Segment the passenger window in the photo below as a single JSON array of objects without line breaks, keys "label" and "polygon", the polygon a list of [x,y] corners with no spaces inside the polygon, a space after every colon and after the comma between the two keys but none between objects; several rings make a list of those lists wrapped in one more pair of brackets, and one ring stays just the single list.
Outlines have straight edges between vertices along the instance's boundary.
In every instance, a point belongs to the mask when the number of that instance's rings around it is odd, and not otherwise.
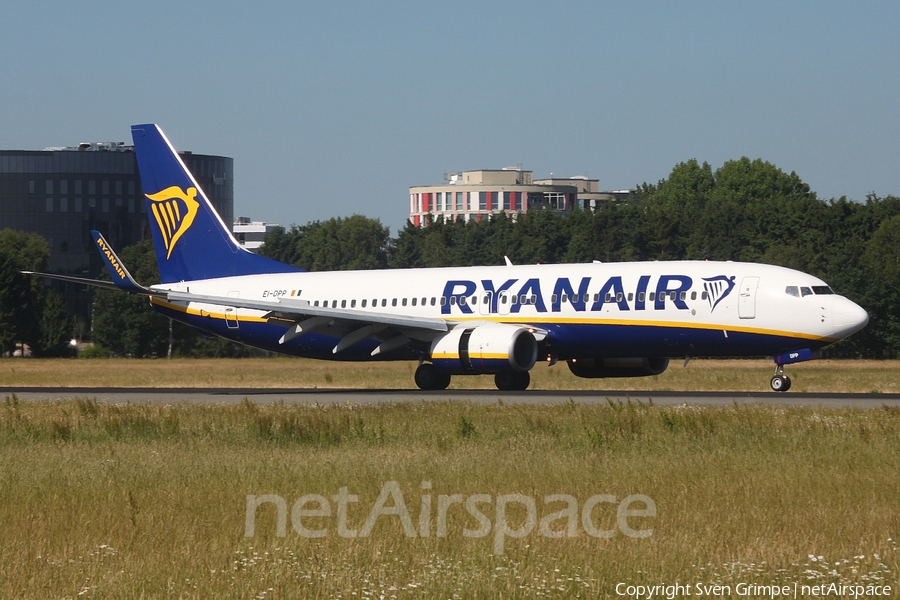
[{"label": "passenger window", "polygon": [[351,308],[355,308],[356,306],[356,301],[357,300],[353,299],[351,301]]},{"label": "passenger window", "polygon": [[[416,306],[417,304],[417,298],[413,297],[412,300],[412,306]],[[405,299],[404,301],[404,306],[405,304]]]},{"label": "passenger window", "polygon": [[801,296],[800,295],[798,286],[787,286],[785,289],[785,293],[790,296],[797,297]]},{"label": "passenger window", "polygon": [[446,297],[443,297],[443,295],[440,299],[440,306],[446,306],[447,302],[445,301],[447,301]]},{"label": "passenger window", "polygon": [[361,302],[361,306],[362,308],[366,308],[367,304],[367,299],[363,299]]},{"label": "passenger window", "polygon": [[346,299],[341,301],[341,308],[345,308],[347,307],[347,303]]},{"label": "passenger window", "polygon": [[627,298],[629,302],[632,302],[633,300],[633,293],[629,292]]},{"label": "passenger window", "polygon": [[396,307],[398,302],[399,301],[395,298],[393,299],[392,300],[392,304],[391,302],[392,307]]},{"label": "passenger window", "polygon": [[594,296],[594,302],[599,302],[600,298],[600,294],[599,293],[595,293]]},{"label": "passenger window", "polygon": [[558,298],[557,294],[553,294],[551,297],[551,302],[552,304],[556,304],[558,300]]},{"label": "passenger window", "polygon": [[314,302],[314,306],[317,307],[319,306],[319,301],[317,300],[315,301]]},{"label": "passenger window", "polygon": [[645,302],[645,292],[640,292],[638,295],[638,301],[641,302]]},{"label": "passenger window", "polygon": [[402,306],[407,306],[407,298],[403,298],[402,301]]},{"label": "passenger window", "polygon": [[607,303],[611,302],[612,300],[612,295],[611,293],[607,293],[605,296],[604,302]]},{"label": "passenger window", "polygon": [[452,296],[449,298],[449,302],[451,306],[452,306],[456,305],[457,301],[457,300],[456,296]]},{"label": "passenger window", "polygon": [[427,304],[427,298],[424,298],[424,296],[421,300],[421,305],[424,306]]},{"label": "passenger window", "polygon": [[622,292],[618,292],[616,295],[616,302],[622,302],[624,298],[624,294]]},{"label": "passenger window", "polygon": [[671,291],[669,295],[671,301],[675,301],[676,299],[676,293],[675,291]]},{"label": "passenger window", "polygon": [[501,294],[500,297],[500,302],[502,305],[506,305],[507,304],[508,296],[505,294]]},{"label": "passenger window", "polygon": [[338,301],[337,300],[333,300],[332,303],[332,308],[337,308]]},{"label": "passenger window", "polygon": [[655,292],[650,292],[649,295],[649,301],[651,302],[655,301]]},{"label": "passenger window", "polygon": [[566,294],[562,294],[561,298],[561,302],[563,302],[564,303],[568,301],[568,298]]},{"label": "passenger window", "polygon": [[436,304],[436,298],[432,296],[430,304],[431,306],[435,306]]},{"label": "passenger window", "polygon": [[703,300],[707,300],[708,298],[708,293],[705,291],[703,291],[701,295],[701,299]]},{"label": "passenger window", "polygon": [[467,303],[467,299],[465,296],[461,296],[460,298],[459,296],[459,303],[461,306],[465,306]]},{"label": "passenger window", "polygon": [[804,297],[808,295],[812,295],[813,293],[810,287],[802,287],[800,288],[801,294]]},{"label": "passenger window", "polygon": [[681,292],[680,293],[680,300],[684,301],[687,297],[687,292],[683,291]]},{"label": "passenger window", "polygon": [[537,301],[537,297],[536,295],[532,295],[530,298],[530,303],[531,305],[535,305]]},{"label": "passenger window", "polygon": [[382,299],[381,304],[382,307],[386,307],[387,305],[387,299]]},{"label": "passenger window", "polygon": [[691,294],[691,300],[696,300],[697,298],[697,293],[696,291],[692,291]]}]

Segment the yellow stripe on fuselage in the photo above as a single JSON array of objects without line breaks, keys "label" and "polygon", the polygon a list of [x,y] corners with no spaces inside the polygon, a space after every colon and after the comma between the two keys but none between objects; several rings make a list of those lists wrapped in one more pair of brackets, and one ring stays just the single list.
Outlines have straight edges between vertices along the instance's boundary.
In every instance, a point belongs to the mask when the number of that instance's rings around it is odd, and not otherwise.
[{"label": "yellow stripe on fuselage", "polygon": [[[625,326],[660,327],[744,333],[801,339],[811,341],[834,343],[838,338],[819,336],[797,332],[710,323],[693,323],[653,320],[634,320],[599,318],[552,317],[536,315],[534,320],[529,320],[527,315],[509,316],[474,316],[468,317],[457,317],[445,320],[449,323],[470,322],[486,322],[541,327],[545,325],[602,325]],[[156,297],[151,297],[152,304],[187,314],[225,320],[227,315],[223,312],[213,312],[169,303]],[[267,323],[268,318],[244,315],[232,315],[229,319],[245,322]]]}]

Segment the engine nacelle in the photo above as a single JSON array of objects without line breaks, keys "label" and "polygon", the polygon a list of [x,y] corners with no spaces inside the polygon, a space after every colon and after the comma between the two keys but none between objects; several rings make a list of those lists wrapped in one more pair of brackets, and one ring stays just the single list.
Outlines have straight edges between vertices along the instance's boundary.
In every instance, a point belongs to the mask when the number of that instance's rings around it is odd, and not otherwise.
[{"label": "engine nacelle", "polygon": [[589,378],[640,377],[661,374],[667,369],[669,358],[580,358],[567,361],[571,372],[578,377]]},{"label": "engine nacelle", "polygon": [[458,327],[436,338],[431,344],[431,358],[435,368],[443,372],[454,374],[489,374],[514,371],[525,372],[531,369],[537,360],[538,346],[534,335],[527,329],[513,325],[499,324],[486,324],[473,327]]}]

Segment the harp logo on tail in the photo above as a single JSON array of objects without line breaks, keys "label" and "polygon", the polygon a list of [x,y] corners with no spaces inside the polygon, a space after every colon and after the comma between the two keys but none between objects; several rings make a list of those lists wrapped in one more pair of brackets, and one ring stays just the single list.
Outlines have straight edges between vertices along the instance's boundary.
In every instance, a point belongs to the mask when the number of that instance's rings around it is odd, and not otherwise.
[{"label": "harp logo on tail", "polygon": [[710,278],[703,278],[704,283],[703,286],[707,296],[712,312],[723,299],[729,295],[735,286],[735,276],[727,277],[729,276],[722,275]]},{"label": "harp logo on tail", "polygon": [[189,187],[186,191],[177,186],[172,186],[154,194],[145,194],[151,202],[151,210],[161,233],[164,244],[167,251],[167,260],[169,259],[176,243],[185,232],[191,227],[199,207],[199,203],[195,198],[198,190],[194,187]]}]

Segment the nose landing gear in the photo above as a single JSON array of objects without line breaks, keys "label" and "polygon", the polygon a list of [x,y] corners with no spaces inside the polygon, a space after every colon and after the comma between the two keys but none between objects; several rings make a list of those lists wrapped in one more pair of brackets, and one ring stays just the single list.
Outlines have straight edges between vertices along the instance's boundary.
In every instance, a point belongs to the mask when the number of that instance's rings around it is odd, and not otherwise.
[{"label": "nose landing gear", "polygon": [[773,391],[780,392],[785,392],[789,390],[791,386],[791,381],[789,377],[784,374],[784,367],[782,364],[778,364],[775,369],[775,373],[770,382],[770,385]]}]

